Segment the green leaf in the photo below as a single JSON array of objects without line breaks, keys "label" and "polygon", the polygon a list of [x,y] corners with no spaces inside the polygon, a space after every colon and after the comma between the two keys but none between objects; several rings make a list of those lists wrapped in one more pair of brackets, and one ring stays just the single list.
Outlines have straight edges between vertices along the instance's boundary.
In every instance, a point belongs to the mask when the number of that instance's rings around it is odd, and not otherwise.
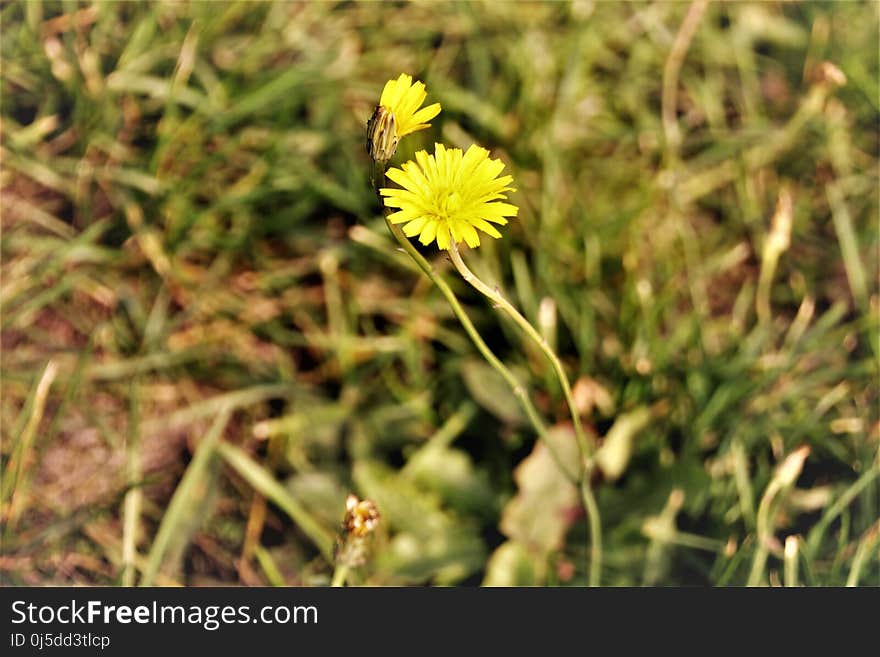
[{"label": "green leaf", "polygon": [[327,561],[332,561],[333,545],[333,534],[319,523],[272,475],[246,453],[239,448],[223,442],[216,448],[225,461],[257,491],[273,502],[286,512],[319,549]]},{"label": "green leaf", "polygon": [[444,501],[457,510],[466,513],[476,513],[482,516],[490,515],[495,511],[494,496],[484,472],[477,471],[469,454],[461,450],[452,448],[428,449],[418,454],[418,458],[411,459],[407,466],[406,473],[419,485],[440,495]]},{"label": "green leaf", "polygon": [[527,419],[519,404],[511,392],[510,388],[504,380],[491,366],[480,360],[472,359],[461,364],[461,371],[464,382],[472,398],[484,408],[498,418],[509,424],[520,426],[527,424]]},{"label": "green leaf", "polygon": [[208,516],[207,508],[214,492],[218,472],[214,457],[220,438],[229,419],[229,411],[225,410],[218,415],[207,434],[198,445],[192,460],[178,485],[163,517],[149,553],[141,586],[151,586],[163,565],[168,561],[177,562],[178,558],[166,559],[167,553],[179,557],[200,523]]},{"label": "green leaf", "polygon": [[360,461],[354,468],[354,479],[363,496],[375,502],[387,529],[396,533],[388,546],[376,554],[376,570],[392,577],[419,582],[432,579],[439,584],[453,584],[480,568],[485,561],[485,549],[476,526],[441,506],[441,499],[437,494],[426,491],[412,481],[379,462]]}]

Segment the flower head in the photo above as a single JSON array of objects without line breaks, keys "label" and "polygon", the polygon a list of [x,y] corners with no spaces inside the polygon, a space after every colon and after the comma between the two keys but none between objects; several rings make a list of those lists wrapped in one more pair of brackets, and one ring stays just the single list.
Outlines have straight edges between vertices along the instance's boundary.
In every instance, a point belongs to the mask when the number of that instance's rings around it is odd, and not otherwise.
[{"label": "flower head", "polygon": [[358,538],[362,538],[370,534],[378,526],[380,515],[377,508],[373,502],[369,500],[360,500],[355,494],[349,494],[346,500],[346,511],[343,523],[344,529],[352,536]]},{"label": "flower head", "polygon": [[419,81],[413,84],[411,75],[402,74],[395,80],[389,80],[383,90],[380,101],[367,125],[367,150],[374,161],[385,163],[393,156],[396,151],[400,138],[418,130],[425,129],[431,125],[427,122],[437,115],[441,108],[439,102],[419,109],[426,97],[425,84]]},{"label": "flower head", "polygon": [[439,103],[435,103],[419,110],[427,95],[424,84],[420,81],[413,83],[411,75],[402,74],[395,80],[389,80],[384,87],[380,100],[380,105],[388,109],[394,116],[396,123],[396,131],[399,138],[430,126],[428,122],[439,114],[441,107]]},{"label": "flower head", "polygon": [[480,245],[478,229],[494,238],[502,236],[492,224],[505,225],[508,217],[516,216],[519,208],[506,202],[506,193],[515,189],[508,186],[512,179],[509,175],[498,177],[505,165],[499,160],[490,158],[487,150],[473,145],[464,153],[456,148],[449,149],[438,143],[432,156],[422,150],[416,153],[416,162],[408,161],[400,168],[390,168],[386,173],[387,177],[403,188],[381,188],[386,207],[399,209],[387,217],[392,224],[403,224],[403,233],[410,237],[418,235],[421,243],[427,245],[436,240],[438,248],[450,249],[450,236],[457,243],[464,240],[471,248]]},{"label": "flower head", "polygon": [[380,105],[376,109],[367,126],[367,138],[366,147],[371,159],[384,163],[391,159],[396,151],[399,141],[397,131],[395,115],[385,107]]}]

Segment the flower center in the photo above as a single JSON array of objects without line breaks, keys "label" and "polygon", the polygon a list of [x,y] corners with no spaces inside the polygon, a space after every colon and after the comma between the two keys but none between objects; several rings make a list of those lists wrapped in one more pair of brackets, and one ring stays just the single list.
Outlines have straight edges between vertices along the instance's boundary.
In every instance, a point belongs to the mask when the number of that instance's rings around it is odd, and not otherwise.
[{"label": "flower center", "polygon": [[439,192],[436,197],[438,214],[447,219],[460,210],[462,203],[461,195],[457,191],[446,189]]}]

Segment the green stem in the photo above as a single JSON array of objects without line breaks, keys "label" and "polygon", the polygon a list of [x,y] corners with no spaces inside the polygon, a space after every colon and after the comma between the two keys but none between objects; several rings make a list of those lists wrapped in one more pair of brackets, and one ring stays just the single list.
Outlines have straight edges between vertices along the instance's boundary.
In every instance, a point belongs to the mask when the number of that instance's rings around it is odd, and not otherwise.
[{"label": "green stem", "polygon": [[771,508],[775,499],[781,488],[778,480],[774,478],[768,485],[759,505],[756,521],[756,550],[753,557],[752,565],[746,586],[753,587],[761,585],[763,578],[769,554],[769,541],[773,531]]},{"label": "green stem", "polygon": [[875,466],[863,473],[824,513],[822,517],[813,527],[810,531],[806,542],[809,555],[815,558],[826,530],[843,511],[880,475],[880,467]]},{"label": "green stem", "polygon": [[[556,355],[531,325],[499,294],[491,290],[471,273],[464,264],[451,238],[453,262],[468,282],[507,311],[548,356],[561,383],[571,414],[581,458],[580,475],[572,473],[561,459],[549,438],[547,429],[533,405],[525,389],[516,379],[510,370],[494,355],[464,311],[455,294],[444,280],[435,272],[433,267],[415,248],[399,227],[389,222],[379,190],[384,178],[384,166],[373,180],[374,188],[383,208],[383,214],[389,230],[404,250],[444,295],[461,324],[483,357],[505,380],[520,403],[542,442],[544,443],[561,472],[573,483],[579,484],[581,499],[588,517],[591,539],[590,586],[598,586],[601,581],[602,553],[601,519],[595,497],[589,483],[592,450],[584,432],[576,409],[568,380]],[[470,275],[465,277],[463,270]]]},{"label": "green stem", "polygon": [[880,522],[876,522],[860,542],[856,551],[846,583],[846,587],[854,587],[858,586],[861,570],[865,561],[875,549],[877,544],[880,539]]},{"label": "green stem", "polygon": [[578,483],[578,475],[570,470],[558,453],[549,437],[548,429],[533,405],[526,389],[491,350],[482,338],[466,313],[449,285],[440,277],[431,264],[417,250],[399,228],[388,220],[388,211],[379,192],[385,178],[385,165],[380,162],[374,162],[378,170],[374,172],[372,179],[374,189],[383,211],[383,215],[388,229],[403,249],[441,292],[449,304],[455,315],[482,356],[501,376],[510,388],[514,396],[519,402],[530,422],[541,440],[547,448],[557,466],[566,478],[573,483]]},{"label": "green stem", "polygon": [[603,559],[601,518],[597,502],[589,481],[589,475],[586,471],[580,485],[581,499],[588,517],[591,541],[589,585],[597,588],[601,583],[601,572]]},{"label": "green stem", "polygon": [[333,587],[340,587],[344,586],[349,570],[349,566],[342,564],[337,564],[334,571],[330,586]]},{"label": "green stem", "polygon": [[455,240],[450,235],[450,250],[451,260],[465,281],[486,297],[511,318],[541,350],[550,362],[563,391],[570,413],[581,455],[585,462],[592,456],[592,448],[583,429],[568,379],[558,358],[547,342],[538,332],[498,290],[490,287],[481,281],[467,266],[462,259]]},{"label": "green stem", "polygon": [[583,504],[588,517],[591,539],[590,586],[598,586],[601,580],[602,547],[601,522],[597,503],[589,481],[592,468],[592,447],[583,429],[567,376],[558,357],[543,337],[538,332],[500,292],[497,288],[491,288],[478,278],[467,266],[462,259],[454,238],[450,235],[450,255],[453,263],[465,281],[486,297],[497,307],[504,311],[542,351],[550,362],[563,391],[570,413],[581,457],[581,468],[580,491]]},{"label": "green stem", "polygon": [[579,480],[577,474],[571,472],[554,447],[549,437],[547,428],[534,406],[525,388],[489,348],[465,312],[454,293],[448,285],[434,270],[433,266],[420,254],[397,226],[389,222],[386,215],[386,223],[391,233],[406,252],[438,288],[452,308],[453,312],[480,353],[485,359],[502,377],[508,385],[519,402],[539,437],[545,445],[562,473],[574,484]]},{"label": "green stem", "polygon": [[798,587],[798,563],[799,539],[795,536],[787,536],[784,548],[784,585],[787,587]]}]

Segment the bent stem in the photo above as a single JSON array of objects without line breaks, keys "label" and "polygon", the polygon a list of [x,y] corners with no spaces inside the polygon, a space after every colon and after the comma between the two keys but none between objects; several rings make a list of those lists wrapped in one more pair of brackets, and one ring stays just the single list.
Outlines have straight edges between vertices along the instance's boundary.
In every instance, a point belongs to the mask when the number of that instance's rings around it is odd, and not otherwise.
[{"label": "bent stem", "polygon": [[582,426],[567,376],[558,357],[546,341],[537,331],[501,293],[498,289],[489,287],[472,272],[463,261],[454,238],[451,234],[449,252],[454,265],[465,281],[486,297],[497,307],[504,311],[542,351],[550,362],[562,389],[569,409],[581,457],[580,493],[590,526],[591,542],[591,555],[590,582],[591,586],[597,586],[601,580],[602,551],[601,546],[601,521],[597,503],[589,482],[592,465],[592,446],[588,440]]},{"label": "bent stem", "polygon": [[454,293],[448,285],[434,270],[433,266],[420,254],[397,226],[389,222],[386,215],[386,224],[394,237],[406,252],[438,288],[449,303],[455,315],[482,356],[503,378],[520,404],[539,437],[548,449],[555,462],[563,474],[573,483],[578,483],[578,475],[573,473],[561,458],[549,438],[547,428],[531,401],[527,391],[511,372],[489,348],[465,312]]},{"label": "bent stem", "polygon": [[452,290],[443,278],[438,275],[434,268],[417,250],[399,228],[388,220],[388,214],[378,190],[384,181],[384,164],[375,162],[379,170],[373,180],[374,191],[379,199],[386,225],[393,236],[403,249],[440,291],[448,302],[456,317],[482,356],[505,381],[520,404],[539,438],[547,448],[558,468],[570,482],[577,484],[579,480],[577,473],[573,473],[559,455],[549,437],[548,430],[533,404],[526,389],[491,350],[481,336],[466,313]]},{"label": "bent stem", "polygon": [[571,388],[560,361],[547,342],[537,331],[496,288],[491,288],[480,280],[467,266],[462,259],[454,238],[450,235],[450,247],[449,252],[453,263],[465,281],[490,300],[497,307],[504,311],[526,334],[541,350],[550,362],[562,389],[569,409],[579,448],[583,459],[585,463],[592,457],[592,449],[584,431],[575,405]]}]

